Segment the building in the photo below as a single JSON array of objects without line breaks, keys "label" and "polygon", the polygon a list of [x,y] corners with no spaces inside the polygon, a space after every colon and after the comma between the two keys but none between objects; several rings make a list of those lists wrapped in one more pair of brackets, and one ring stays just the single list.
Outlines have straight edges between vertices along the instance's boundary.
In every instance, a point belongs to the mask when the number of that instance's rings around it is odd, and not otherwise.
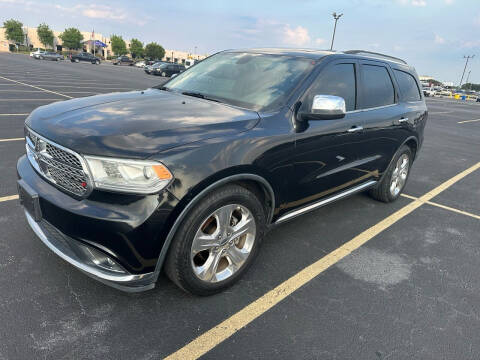
[{"label": "building", "polygon": [[[116,55],[112,51],[110,38],[104,36],[100,33],[85,31],[80,31],[84,39],[83,46],[83,50],[105,58]],[[208,55],[195,54],[176,50],[166,49],[164,58],[161,60],[184,64],[189,60],[199,60],[203,59]],[[23,26],[25,40],[23,44],[21,44],[33,49],[45,47],[40,41],[37,34],[37,28]],[[59,37],[62,32],[53,30],[54,36],[53,45],[53,49],[58,52],[63,51],[69,51],[70,49],[62,47],[62,41]],[[4,28],[0,28],[0,52],[8,52],[10,43],[6,38]],[[106,47],[98,46],[93,47],[93,40],[103,43],[107,46]],[[128,40],[125,40],[128,49],[130,44]]]}]

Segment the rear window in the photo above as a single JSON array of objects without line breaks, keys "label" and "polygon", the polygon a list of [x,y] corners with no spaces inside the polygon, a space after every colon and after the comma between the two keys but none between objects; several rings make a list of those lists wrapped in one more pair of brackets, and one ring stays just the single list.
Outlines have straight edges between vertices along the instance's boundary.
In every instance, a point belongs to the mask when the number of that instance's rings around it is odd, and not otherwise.
[{"label": "rear window", "polygon": [[383,66],[371,65],[364,65],[362,67],[362,76],[363,90],[361,108],[371,108],[395,104],[395,96],[393,84],[387,69]]},{"label": "rear window", "polygon": [[406,72],[399,70],[393,70],[398,83],[399,89],[400,87],[400,92],[404,101],[417,101],[421,100],[420,90],[419,89],[416,81],[414,77],[410,74]]}]

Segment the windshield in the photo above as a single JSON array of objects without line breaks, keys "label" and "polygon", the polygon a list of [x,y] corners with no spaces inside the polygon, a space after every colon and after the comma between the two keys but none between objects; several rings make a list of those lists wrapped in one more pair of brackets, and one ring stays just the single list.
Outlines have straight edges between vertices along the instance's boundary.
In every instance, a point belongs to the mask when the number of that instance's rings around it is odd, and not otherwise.
[{"label": "windshield", "polygon": [[290,93],[313,66],[312,61],[307,59],[280,55],[257,54],[253,53],[223,52],[206,59],[180,74],[166,84],[165,89],[181,92],[199,93],[209,98],[214,98],[226,103],[258,111],[277,108],[285,103],[286,99]]}]

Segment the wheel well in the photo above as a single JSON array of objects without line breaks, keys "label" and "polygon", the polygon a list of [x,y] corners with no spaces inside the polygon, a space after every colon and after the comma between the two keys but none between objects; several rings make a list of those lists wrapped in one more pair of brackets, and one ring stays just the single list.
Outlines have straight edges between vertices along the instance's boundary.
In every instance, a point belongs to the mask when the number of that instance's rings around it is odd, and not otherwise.
[{"label": "wheel well", "polygon": [[417,158],[416,157],[417,147],[418,145],[416,141],[412,138],[413,139],[409,139],[405,144],[405,145],[409,146],[411,150],[413,155],[413,159]]},{"label": "wheel well", "polygon": [[271,220],[270,216],[272,213],[273,202],[272,195],[265,185],[257,181],[249,179],[244,179],[240,180],[234,181],[232,183],[236,184],[245,188],[255,194],[255,195],[259,200],[261,202],[264,209],[265,215],[268,221]]}]

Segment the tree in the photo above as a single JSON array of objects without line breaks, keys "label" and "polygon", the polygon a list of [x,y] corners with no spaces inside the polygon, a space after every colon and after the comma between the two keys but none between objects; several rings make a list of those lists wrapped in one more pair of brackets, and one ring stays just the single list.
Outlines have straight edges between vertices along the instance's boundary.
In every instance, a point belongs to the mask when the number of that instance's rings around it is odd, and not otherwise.
[{"label": "tree", "polygon": [[49,27],[47,24],[43,23],[37,27],[37,34],[39,39],[46,49],[47,45],[51,45],[53,47],[54,36],[53,32]]},{"label": "tree", "polygon": [[61,34],[59,36],[63,43],[62,45],[70,49],[78,49],[82,47],[82,42],[84,38],[80,31],[76,28],[71,27],[73,28],[68,28]]},{"label": "tree", "polygon": [[121,36],[113,35],[112,35],[110,41],[111,39],[111,45],[113,53],[117,55],[123,55],[127,54],[127,50],[125,42]]},{"label": "tree", "polygon": [[143,43],[137,39],[131,39],[129,49],[130,47],[130,52],[132,56],[132,58],[141,57],[143,57],[144,52]]},{"label": "tree", "polygon": [[480,91],[480,84],[468,83],[466,83],[461,86],[461,89],[469,90]]},{"label": "tree", "polygon": [[17,20],[11,19],[9,20],[4,21],[3,26],[5,29],[6,36],[7,40],[13,41],[15,43],[23,43],[24,39],[24,34],[22,28],[23,24]]},{"label": "tree", "polygon": [[165,52],[164,48],[160,45],[154,42],[150,43],[145,46],[145,56],[151,59],[161,59],[165,56]]}]

